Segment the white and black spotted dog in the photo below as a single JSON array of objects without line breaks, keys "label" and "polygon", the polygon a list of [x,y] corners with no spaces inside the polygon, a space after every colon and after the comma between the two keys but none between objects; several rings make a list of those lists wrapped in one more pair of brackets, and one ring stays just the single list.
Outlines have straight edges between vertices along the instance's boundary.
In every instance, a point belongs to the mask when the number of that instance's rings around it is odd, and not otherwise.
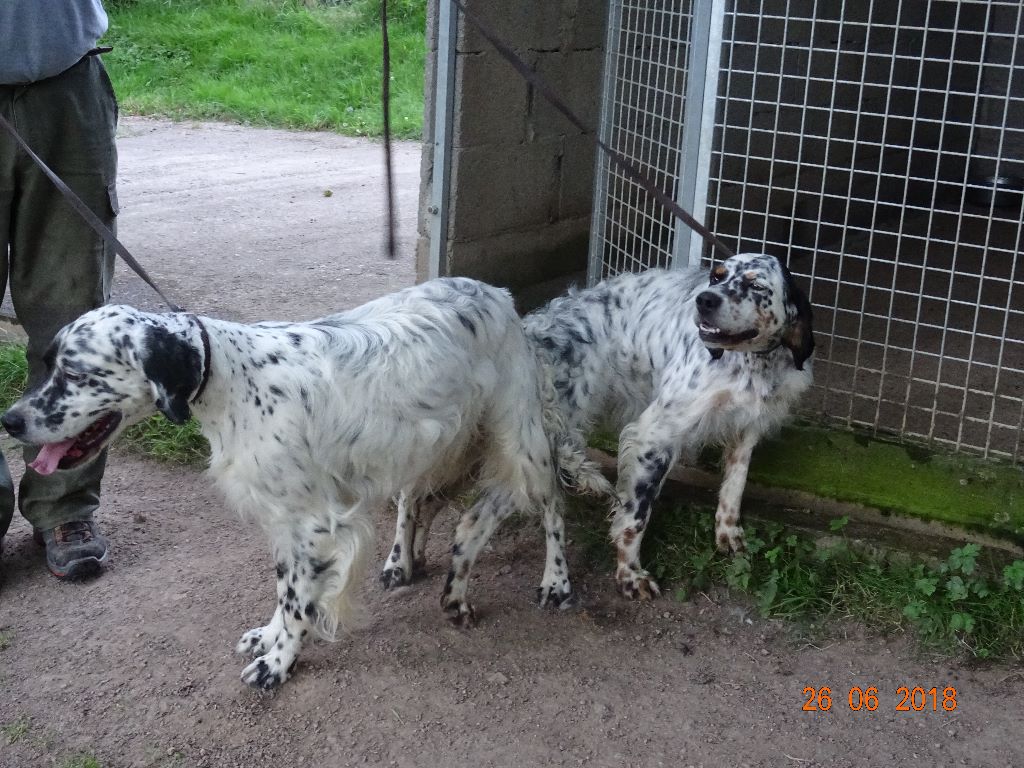
[{"label": "white and black spotted dog", "polygon": [[[725,469],[716,516],[716,541],[722,551],[743,549],[740,504],[753,448],[764,435],[779,426],[812,380],[809,360],[814,348],[810,304],[784,265],[773,256],[743,253],[718,265],[710,273],[698,268],[625,274],[557,299],[524,319],[526,334],[540,358],[553,406],[544,414],[564,484],[614,495],[611,537],[617,550],[616,581],[626,597],[649,599],[660,593],[657,585],[639,562],[641,539],[668,469],[681,457],[692,457],[703,444],[722,444]],[[599,425],[619,432],[618,487],[602,486],[591,465],[578,460],[590,434]],[[429,504],[408,504],[404,522],[415,521],[414,556],[422,557],[422,544],[435,508]]]},{"label": "white and black spotted dog", "polygon": [[[474,611],[465,596],[469,572],[480,547],[500,521],[514,511],[543,509],[546,527],[561,538],[560,498],[550,445],[542,426],[542,403],[534,353],[529,349],[509,293],[469,279],[439,279],[387,296],[350,311],[310,322],[241,324],[187,314],[150,314],[119,305],[93,310],[61,330],[47,354],[48,377],[3,415],[2,423],[19,441],[42,446],[33,468],[43,474],[88,462],[127,426],[158,410],[178,424],[194,413],[211,445],[210,474],[237,510],[256,519],[269,534],[277,569],[277,608],[269,624],[244,633],[236,650],[257,656],[242,672],[244,682],[270,688],[287,680],[305,639],[312,634],[333,640],[338,628],[351,626],[359,610],[355,594],[372,536],[372,510],[398,493],[427,499],[465,481],[466,466],[476,465],[481,495],[460,524],[442,604],[457,621],[471,622]],[[559,604],[572,594],[560,549],[549,555],[541,586],[541,602]]]}]

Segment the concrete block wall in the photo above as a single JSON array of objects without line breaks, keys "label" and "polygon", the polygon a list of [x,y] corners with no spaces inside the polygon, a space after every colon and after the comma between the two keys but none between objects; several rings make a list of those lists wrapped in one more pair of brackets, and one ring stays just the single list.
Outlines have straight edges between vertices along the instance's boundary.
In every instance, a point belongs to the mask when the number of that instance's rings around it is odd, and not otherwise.
[{"label": "concrete block wall", "polygon": [[[537,94],[473,27],[460,18],[457,44],[451,154],[450,211],[440,273],[472,276],[517,290],[585,269],[593,189],[594,150],[592,143]],[[467,0],[466,4],[554,88],[588,125],[597,128],[607,4],[582,0],[519,0],[513,3]],[[426,116],[417,265],[420,280],[427,275],[432,212],[428,208],[434,171],[433,144],[433,103],[436,72],[437,4],[448,0],[430,0],[428,27],[429,52],[426,91]]]}]

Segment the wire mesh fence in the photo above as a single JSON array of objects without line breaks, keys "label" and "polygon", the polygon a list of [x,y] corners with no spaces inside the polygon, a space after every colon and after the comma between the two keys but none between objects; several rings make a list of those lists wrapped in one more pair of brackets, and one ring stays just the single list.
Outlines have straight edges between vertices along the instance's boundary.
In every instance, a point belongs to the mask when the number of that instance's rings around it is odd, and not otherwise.
[{"label": "wire mesh fence", "polygon": [[[810,289],[820,341],[815,384],[805,410],[830,421],[1017,461],[1024,461],[1024,270],[1016,266],[1024,232],[1024,51],[1024,6],[1017,2],[798,2],[794,0],[736,0],[725,5],[713,154],[708,180],[708,220],[718,235],[741,251],[762,250],[783,256]],[[601,276],[668,262],[671,228],[643,197],[621,195],[603,209],[602,240],[590,255]],[[678,108],[671,115],[620,117],[645,107],[623,88],[604,116],[646,129],[681,119],[682,109],[671,98],[652,102]],[[618,49],[615,71],[646,72],[629,58],[649,55],[643,46]],[[661,168],[666,189],[678,183],[672,158]],[[605,135],[616,138],[627,134],[605,125]]]},{"label": "wire mesh fence", "polygon": [[[637,165],[662,189],[673,189],[676,184],[682,141],[690,31],[692,19],[690,2],[650,3],[643,0],[613,0],[610,10],[600,132],[603,140]],[[598,153],[597,185],[591,239],[592,275],[600,272],[601,276],[671,264],[675,221],[645,190],[614,167],[603,153]]]}]

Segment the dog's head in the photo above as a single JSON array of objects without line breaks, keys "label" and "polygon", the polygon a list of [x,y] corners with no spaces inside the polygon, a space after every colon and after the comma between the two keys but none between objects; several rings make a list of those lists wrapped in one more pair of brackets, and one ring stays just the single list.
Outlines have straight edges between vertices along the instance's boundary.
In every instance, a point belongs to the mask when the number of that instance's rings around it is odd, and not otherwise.
[{"label": "dog's head", "polygon": [[108,306],[89,312],[60,330],[44,355],[45,379],[25,393],[0,419],[5,429],[21,442],[42,447],[32,466],[40,474],[76,467],[92,459],[127,427],[158,410],[177,424],[190,418],[189,399],[199,388],[206,362],[196,321],[185,315],[158,315],[141,312],[126,306]]},{"label": "dog's head", "polygon": [[696,320],[702,342],[715,354],[725,350],[748,352],[765,352],[782,344],[792,352],[795,367],[800,371],[814,349],[811,305],[784,264],[773,256],[758,254],[739,254],[712,268],[709,286],[696,297]]}]

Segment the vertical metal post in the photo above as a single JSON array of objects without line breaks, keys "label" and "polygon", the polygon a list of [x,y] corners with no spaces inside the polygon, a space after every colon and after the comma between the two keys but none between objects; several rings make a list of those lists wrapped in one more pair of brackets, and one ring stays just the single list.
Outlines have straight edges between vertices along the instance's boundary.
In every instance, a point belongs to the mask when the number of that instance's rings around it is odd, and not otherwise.
[{"label": "vertical metal post", "polygon": [[[676,201],[699,221],[705,222],[711,157],[713,146],[714,125],[726,0],[694,0],[691,27],[683,124],[682,147],[677,175],[678,179]],[[677,221],[674,234],[672,267],[677,268],[688,265],[699,265],[704,251],[704,240],[681,221]]]},{"label": "vertical metal post", "polygon": [[429,232],[430,236],[428,274],[429,278],[434,278],[448,273],[445,261],[447,250],[451,160],[455,82],[455,72],[458,12],[450,0],[438,0],[438,30],[435,80],[432,177],[431,200],[427,211],[431,216]]},{"label": "vertical metal post", "polygon": [[[621,0],[609,0],[606,22],[607,26],[600,114],[597,130],[601,140],[611,147],[613,142],[615,95],[622,7]],[[595,154],[594,192],[590,232],[587,278],[588,285],[594,285],[602,279],[603,252],[608,202],[608,188],[610,168],[608,157],[599,149]]]}]

